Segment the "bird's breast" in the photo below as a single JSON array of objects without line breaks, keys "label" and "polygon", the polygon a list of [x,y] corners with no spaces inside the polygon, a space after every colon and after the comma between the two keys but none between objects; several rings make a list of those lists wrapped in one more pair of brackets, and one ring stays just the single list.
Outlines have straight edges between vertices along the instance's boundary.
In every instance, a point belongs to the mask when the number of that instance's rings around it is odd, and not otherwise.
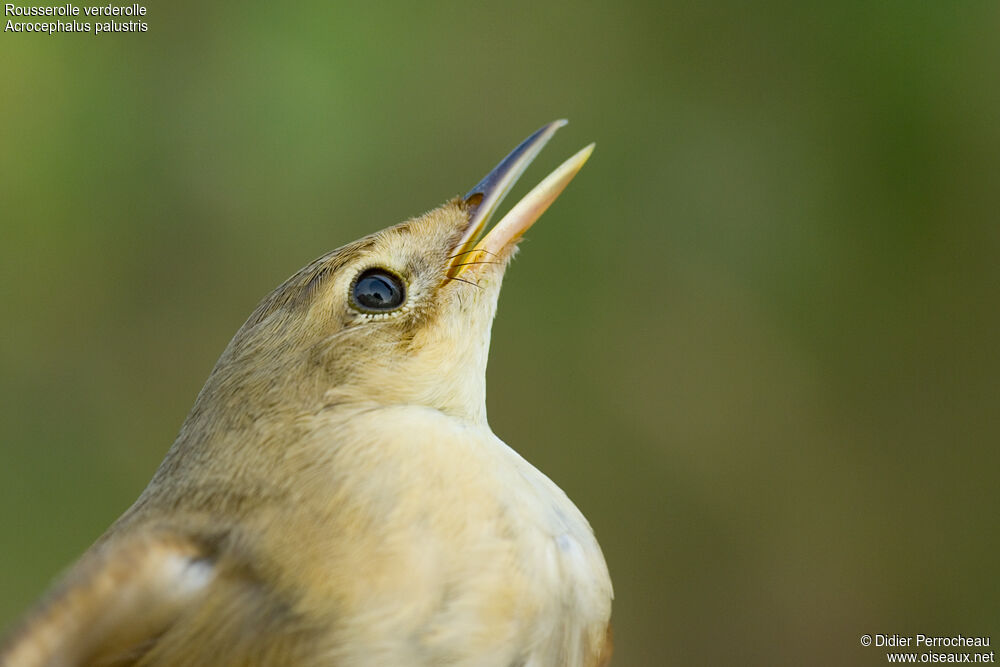
[{"label": "bird's breast", "polygon": [[287,454],[288,461],[312,460],[307,470],[299,468],[302,502],[288,508],[288,515],[268,519],[298,524],[295,533],[309,536],[299,544],[274,544],[287,589],[298,592],[298,606],[308,617],[327,619],[336,629],[330,636],[352,636],[351,647],[380,652],[374,664],[412,664],[407,656],[426,656],[427,663],[482,664],[483,655],[496,656],[496,665],[531,664],[532,651],[549,651],[546,664],[584,664],[588,645],[603,637],[610,613],[611,585],[602,555],[586,520],[558,487],[497,438],[486,425],[467,422],[425,407],[399,406],[358,411],[346,418],[342,415],[319,416],[310,436]]}]

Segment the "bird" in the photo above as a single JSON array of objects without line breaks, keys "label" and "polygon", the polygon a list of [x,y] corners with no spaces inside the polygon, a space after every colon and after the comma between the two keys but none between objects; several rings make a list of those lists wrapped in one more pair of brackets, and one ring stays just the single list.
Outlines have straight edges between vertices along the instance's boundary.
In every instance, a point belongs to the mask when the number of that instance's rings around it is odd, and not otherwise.
[{"label": "bird", "polygon": [[502,200],[565,120],[550,122],[523,141],[465,196],[325,254],[298,271],[262,300],[225,348],[161,464],[140,497],[62,576],[10,632],[0,648],[2,666],[368,666],[597,667],[610,659],[612,584],[603,553],[586,518],[558,486],[493,433],[486,419],[485,370],[502,278],[522,236],[572,180],[595,148],[590,143],[549,174],[486,232]]}]

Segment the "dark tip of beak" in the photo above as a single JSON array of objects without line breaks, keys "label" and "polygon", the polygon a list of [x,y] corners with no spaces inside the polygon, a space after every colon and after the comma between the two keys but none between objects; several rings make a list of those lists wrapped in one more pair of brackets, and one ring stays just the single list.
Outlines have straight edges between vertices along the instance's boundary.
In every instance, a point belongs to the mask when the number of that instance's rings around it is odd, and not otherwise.
[{"label": "dark tip of beak", "polygon": [[[536,155],[556,130],[568,123],[566,120],[558,120],[545,125],[527,138],[512,151],[474,187],[464,196],[467,202],[477,195],[485,196],[496,189],[503,179],[515,169],[528,152],[533,149]],[[524,165],[530,164],[531,159],[528,159]]]},{"label": "dark tip of beak", "polygon": [[457,247],[458,251],[466,250],[479,235],[520,176],[558,129],[567,124],[567,120],[556,120],[542,127],[522,142],[464,196],[465,201],[473,208],[468,227]]}]

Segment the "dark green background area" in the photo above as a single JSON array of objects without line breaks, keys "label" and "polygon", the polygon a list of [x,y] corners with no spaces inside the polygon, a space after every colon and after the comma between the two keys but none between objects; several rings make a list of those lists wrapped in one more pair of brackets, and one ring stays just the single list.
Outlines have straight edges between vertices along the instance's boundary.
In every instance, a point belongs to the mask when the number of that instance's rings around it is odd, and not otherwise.
[{"label": "dark green background area", "polygon": [[615,579],[616,665],[711,664],[880,664],[885,655],[858,645],[861,633],[1000,635],[1000,581],[997,576],[1000,450],[1000,13],[995,2],[763,3],[276,3],[152,3],[144,35],[0,35],[0,515],[0,626],[7,626],[140,492],[170,443],[216,357],[259,299],[302,264],[332,248],[426,210],[469,188],[523,137],[554,117],[570,119],[526,176],[515,197],[580,146],[597,141],[592,160],[528,237],[507,278],[493,335],[488,400],[493,430],[562,486],[592,521]]}]

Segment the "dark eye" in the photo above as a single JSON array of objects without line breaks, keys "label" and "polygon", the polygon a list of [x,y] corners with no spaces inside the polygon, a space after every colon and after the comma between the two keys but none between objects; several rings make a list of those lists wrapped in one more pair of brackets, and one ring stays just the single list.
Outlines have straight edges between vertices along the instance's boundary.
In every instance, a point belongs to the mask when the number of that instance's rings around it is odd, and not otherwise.
[{"label": "dark eye", "polygon": [[351,296],[353,305],[363,312],[376,313],[383,313],[398,309],[403,303],[405,299],[405,289],[400,277],[385,270],[377,268],[370,268],[360,274],[353,284]]}]

